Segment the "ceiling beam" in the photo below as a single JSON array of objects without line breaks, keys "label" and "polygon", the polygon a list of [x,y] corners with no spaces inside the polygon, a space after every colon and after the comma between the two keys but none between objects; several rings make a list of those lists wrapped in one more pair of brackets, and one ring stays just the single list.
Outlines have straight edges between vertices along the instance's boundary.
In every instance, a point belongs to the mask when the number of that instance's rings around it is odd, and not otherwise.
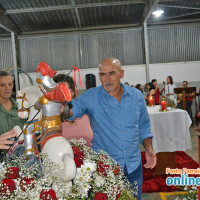
[{"label": "ceiling beam", "polygon": [[142,25],[146,22],[147,22],[151,15],[153,11],[154,10],[155,10],[158,4],[159,0],[149,0],[145,5],[145,6],[142,19],[141,25]]},{"label": "ceiling beam", "polygon": [[16,27],[12,20],[10,19],[6,16],[4,11],[0,9],[0,27],[1,27],[7,31],[9,32],[13,32],[18,35],[21,34],[20,30]]},{"label": "ceiling beam", "polygon": [[110,30],[114,29],[114,30],[122,28],[122,29],[125,28],[132,28],[137,27],[138,29],[139,25],[138,23],[136,24],[115,25],[103,26],[88,27],[84,28],[80,28],[64,29],[47,30],[41,31],[37,31],[25,32],[24,31],[22,35],[24,36],[28,35],[45,34],[56,33],[60,33],[64,32],[68,33],[72,32],[70,33],[82,32],[93,31],[106,30]]},{"label": "ceiling beam", "polygon": [[59,10],[76,9],[82,8],[97,7],[111,6],[124,5],[139,4],[143,4],[147,1],[143,0],[129,0],[127,1],[110,2],[106,3],[96,3],[86,4],[72,5],[60,6],[42,7],[35,8],[17,9],[12,9],[6,10],[6,14],[17,14],[24,13],[41,12],[46,11]]},{"label": "ceiling beam", "polygon": [[82,27],[81,22],[81,21],[78,9],[76,6],[76,2],[75,4],[74,0],[71,0],[71,2],[72,6],[76,7],[74,9],[77,20],[79,28],[81,28]]},{"label": "ceiling beam", "polygon": [[161,0],[158,2],[177,2],[177,0]]},{"label": "ceiling beam", "polygon": [[193,10],[191,9],[196,10],[200,10],[200,8],[194,7],[178,6],[179,5],[171,5],[160,4],[158,5],[164,7],[175,8],[186,9],[190,9]]},{"label": "ceiling beam", "polygon": [[169,17],[156,19],[149,22],[158,22],[156,21],[160,22],[158,21],[163,21],[171,19],[174,19],[187,16],[198,14],[200,14],[200,10],[199,12],[188,13],[180,15]]},{"label": "ceiling beam", "polygon": [[[200,18],[196,19],[192,19],[188,20],[189,19],[180,20],[176,20],[162,21],[157,21],[155,22],[151,21],[148,23],[150,28],[152,26],[153,28],[155,24],[155,26],[159,25],[157,26],[162,25],[176,24],[177,26],[177,24],[181,25],[179,24],[192,23],[196,23],[200,22]],[[193,26],[192,24],[191,26]],[[194,26],[196,26],[195,24]]]}]

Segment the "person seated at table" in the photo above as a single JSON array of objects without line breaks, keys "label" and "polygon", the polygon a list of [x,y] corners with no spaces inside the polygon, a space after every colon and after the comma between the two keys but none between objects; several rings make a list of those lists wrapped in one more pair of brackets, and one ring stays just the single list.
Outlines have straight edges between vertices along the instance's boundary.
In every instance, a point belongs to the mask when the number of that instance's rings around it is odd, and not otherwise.
[{"label": "person seated at table", "polygon": [[176,85],[174,84],[172,76],[168,76],[167,79],[167,84],[168,85],[164,84],[164,91],[165,95],[174,101],[175,105],[177,105],[177,96],[174,92],[174,90],[176,87]]},{"label": "person seated at table", "polygon": [[147,99],[153,96],[155,99],[155,86],[151,83],[147,84],[149,85],[149,93],[147,95]]},{"label": "person seated at table", "polygon": [[[90,147],[92,146],[92,142],[93,132],[90,125],[89,117],[85,114],[80,118],[75,119],[73,122],[67,121],[62,122],[62,134],[65,138],[69,140],[74,138],[78,140],[78,139],[82,138],[87,142],[86,145]],[[76,99],[75,86],[73,78],[64,74],[59,74],[52,78],[56,83],[65,81],[67,85],[70,90],[73,99]]]},{"label": "person seated at table", "polygon": [[134,87],[139,90],[143,93],[143,88],[141,84],[138,84]]},{"label": "person seated at table", "polygon": [[[196,94],[192,93],[187,94],[186,92],[186,109],[189,115],[191,115],[191,108],[193,101],[193,99],[195,95]],[[183,109],[183,98],[182,94],[178,94],[178,102],[177,100],[178,104],[177,107],[181,109]],[[188,81],[183,81],[182,85],[183,85],[184,88],[187,88],[188,86]]]},{"label": "person seated at table", "polygon": [[149,92],[150,87],[148,83],[145,83],[143,91],[144,96],[146,96],[146,98]]},{"label": "person seated at table", "polygon": [[[139,90],[143,93],[143,88],[141,84],[137,84],[135,88]],[[144,95],[145,100],[147,101],[147,96]]]},{"label": "person seated at table", "polygon": [[164,90],[164,87],[160,92],[160,90],[157,84],[157,80],[156,79],[152,79],[152,84],[154,85],[155,89],[155,105],[159,105],[160,103],[160,94],[161,96]]}]

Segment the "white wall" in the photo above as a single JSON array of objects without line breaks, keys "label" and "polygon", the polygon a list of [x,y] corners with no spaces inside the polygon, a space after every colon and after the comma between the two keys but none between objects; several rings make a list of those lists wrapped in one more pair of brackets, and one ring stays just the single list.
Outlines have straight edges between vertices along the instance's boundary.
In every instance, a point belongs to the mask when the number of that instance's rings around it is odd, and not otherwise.
[{"label": "white wall", "polygon": [[[150,79],[154,78],[158,80],[158,83],[163,83],[161,82],[166,81],[166,77],[170,74],[173,78],[175,83],[177,82],[181,82],[184,80],[186,80],[190,82],[200,81],[200,61],[195,61],[197,62],[190,62],[168,63],[150,64]],[[122,81],[123,83],[128,81],[130,85],[135,85],[138,83],[145,84],[146,80],[145,69],[145,65],[131,65],[127,66],[123,66],[124,72],[125,70],[125,75]],[[84,87],[85,89],[85,75],[90,73],[96,75],[96,78],[97,86],[101,84],[100,83],[98,76],[98,68],[92,68],[88,69],[82,69],[80,70],[81,76],[81,80]],[[21,74],[20,75],[20,88],[22,88],[26,87],[30,85],[30,83],[27,77]],[[35,81],[37,74],[36,73],[29,73],[35,83]],[[58,73],[64,73],[66,74],[70,71],[68,70],[64,71],[58,71]],[[73,71],[70,75],[73,77]],[[77,81],[78,79],[78,72],[77,74]]]},{"label": "white wall", "polygon": [[189,82],[193,82],[200,81],[200,62],[198,61],[194,62],[189,62],[171,63],[153,64],[150,65],[150,77],[151,79],[155,78],[159,80],[157,81],[160,83],[162,83],[164,79],[166,82],[166,77],[169,75],[173,76],[174,82],[183,82],[181,81],[186,80]]}]

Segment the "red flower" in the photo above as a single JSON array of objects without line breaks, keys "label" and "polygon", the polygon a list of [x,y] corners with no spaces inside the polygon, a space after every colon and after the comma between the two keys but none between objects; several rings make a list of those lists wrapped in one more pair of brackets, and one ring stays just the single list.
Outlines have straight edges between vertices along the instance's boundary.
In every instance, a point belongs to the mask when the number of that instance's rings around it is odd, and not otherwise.
[{"label": "red flower", "polygon": [[72,146],[73,152],[75,154],[78,152],[80,152],[80,149],[76,146]]},{"label": "red flower", "polygon": [[7,172],[5,175],[6,178],[9,179],[17,179],[19,176],[19,171],[18,167],[11,167],[6,170]]},{"label": "red flower", "polygon": [[20,186],[21,190],[26,191],[29,187],[30,189],[34,188],[35,184],[34,179],[32,178],[31,178],[26,177],[22,178],[20,182]]},{"label": "red flower", "polygon": [[120,175],[121,171],[122,171],[120,166],[121,165],[117,164],[118,165],[113,167],[113,172],[116,176]]},{"label": "red flower", "polygon": [[109,165],[104,164],[106,163],[100,162],[98,163],[97,164],[97,172],[101,175],[106,176],[107,175],[106,171],[109,169]]},{"label": "red flower", "polygon": [[119,196],[120,198],[121,192],[120,190],[116,197],[116,200],[118,200]]},{"label": "red flower", "polygon": [[99,193],[97,192],[93,198],[93,200],[108,200],[108,196],[104,193]]},{"label": "red flower", "polygon": [[85,156],[83,152],[78,152],[74,154],[74,158],[84,158],[84,156]]},{"label": "red flower", "polygon": [[6,194],[7,190],[7,188],[10,192],[11,194],[16,188],[16,186],[14,180],[10,179],[4,179],[0,182],[1,186],[0,189],[0,194],[3,196],[8,196],[8,194]]},{"label": "red flower", "polygon": [[77,168],[78,168],[82,167],[80,166],[83,165],[83,161],[84,157],[85,156],[83,152],[81,151],[80,150],[78,147],[74,146],[72,147],[74,155],[74,160]]},{"label": "red flower", "polygon": [[121,191],[118,187],[117,191],[116,200],[118,200],[118,198],[119,198],[121,194]]},{"label": "red flower", "polygon": [[40,194],[40,199],[43,200],[57,200],[56,194],[54,190],[52,189],[43,189]]},{"label": "red flower", "polygon": [[80,166],[83,165],[83,159],[81,158],[74,158],[75,163],[77,168],[78,168],[82,167]]}]

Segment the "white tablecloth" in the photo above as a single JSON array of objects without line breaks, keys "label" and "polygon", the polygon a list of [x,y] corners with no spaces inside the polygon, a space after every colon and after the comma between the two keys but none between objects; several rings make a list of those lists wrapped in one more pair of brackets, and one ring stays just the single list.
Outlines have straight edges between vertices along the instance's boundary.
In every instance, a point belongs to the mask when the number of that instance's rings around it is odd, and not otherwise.
[{"label": "white tablecloth", "polygon": [[149,117],[150,115],[151,126],[151,130],[154,137],[153,140],[153,147],[156,153],[161,152],[185,151],[187,149],[192,149],[192,145],[190,136],[190,132],[189,128],[190,128],[192,122],[188,114],[185,110],[182,110],[178,109],[167,112],[159,112],[160,106],[156,106],[154,107],[148,107]]}]

